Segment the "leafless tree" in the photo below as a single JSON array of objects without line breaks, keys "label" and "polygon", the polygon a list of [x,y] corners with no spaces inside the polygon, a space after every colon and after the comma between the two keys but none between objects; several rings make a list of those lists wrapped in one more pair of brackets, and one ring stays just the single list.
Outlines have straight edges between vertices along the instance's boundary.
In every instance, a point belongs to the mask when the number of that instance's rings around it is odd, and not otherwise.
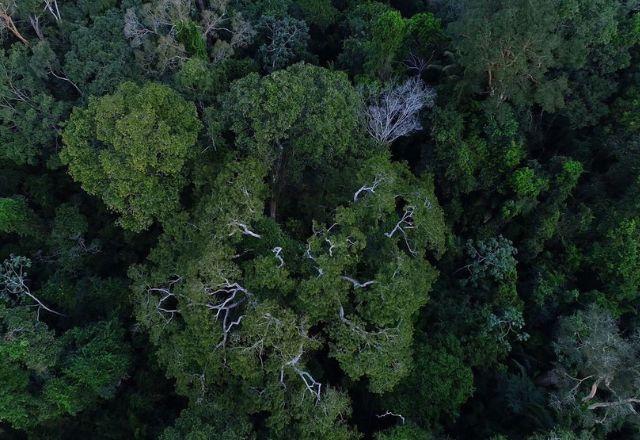
[{"label": "leafless tree", "polygon": [[130,40],[132,46],[137,47],[141,46],[146,38],[150,35],[155,33],[153,31],[145,26],[140,19],[134,8],[128,8],[124,17],[124,34],[126,38]]},{"label": "leafless tree", "polygon": [[421,57],[417,56],[413,53],[410,53],[409,57],[406,59],[404,63],[410,71],[415,71],[415,74],[419,76],[425,71],[428,65],[428,61]]},{"label": "leafless tree", "polygon": [[299,55],[306,47],[308,39],[308,26],[304,21],[289,17],[278,19],[271,17],[264,17],[261,22],[260,26],[264,29],[268,43],[264,45],[260,48],[264,62],[270,71],[276,70],[285,66]]},{"label": "leafless tree", "polygon": [[391,84],[381,90],[368,90],[368,104],[365,109],[365,118],[368,132],[373,138],[382,143],[388,145],[400,137],[405,136],[422,129],[418,113],[424,108],[429,108],[434,105],[436,94],[434,90],[426,85],[419,77],[413,77],[399,84]]},{"label": "leafless tree", "polygon": [[53,314],[61,316],[66,316],[48,307],[31,292],[27,284],[27,269],[31,266],[31,262],[28,258],[12,255],[0,265],[0,295],[10,296],[20,300],[25,296],[34,301],[37,308],[37,319],[39,319],[40,310],[44,310]]},{"label": "leafless tree", "polygon": [[[204,39],[212,38],[216,40],[214,47],[214,62],[222,59],[231,54],[236,47],[246,47],[252,42],[256,32],[250,22],[244,19],[240,13],[231,13],[228,9],[228,0],[214,0],[211,4],[209,9],[202,10],[201,15],[202,34]],[[231,38],[227,41],[221,38],[225,34]]]},{"label": "leafless tree", "polygon": [[232,17],[231,26],[233,31],[230,43],[232,48],[241,47],[246,47],[253,42],[256,32],[251,23],[243,18],[241,14],[237,13]]},{"label": "leafless tree", "polygon": [[[205,42],[216,41],[213,45],[213,61],[216,62],[230,55],[235,47],[244,47],[252,41],[255,33],[251,24],[242,18],[241,14],[230,11],[228,7],[229,0],[211,0],[205,9],[205,2],[199,2],[198,7],[193,6],[193,0],[160,0],[144,4],[137,8],[130,8],[125,12],[123,33],[133,47],[143,48],[145,65],[151,70],[163,71],[178,65],[188,58],[183,44],[178,41],[178,30],[181,23],[197,21],[201,28],[201,35]],[[144,44],[148,39],[152,44]]]}]

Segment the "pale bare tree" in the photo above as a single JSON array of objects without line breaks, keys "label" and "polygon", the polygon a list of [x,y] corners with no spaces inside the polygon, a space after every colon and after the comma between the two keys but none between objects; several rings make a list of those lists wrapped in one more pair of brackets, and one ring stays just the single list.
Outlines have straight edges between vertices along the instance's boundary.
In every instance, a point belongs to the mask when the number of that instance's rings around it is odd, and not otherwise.
[{"label": "pale bare tree", "polygon": [[422,109],[432,107],[435,102],[436,93],[432,88],[427,86],[419,77],[413,77],[399,84],[393,83],[379,90],[370,88],[366,93],[368,103],[365,107],[364,114],[368,133],[379,142],[389,145],[400,137],[405,136],[422,129],[419,113]]}]

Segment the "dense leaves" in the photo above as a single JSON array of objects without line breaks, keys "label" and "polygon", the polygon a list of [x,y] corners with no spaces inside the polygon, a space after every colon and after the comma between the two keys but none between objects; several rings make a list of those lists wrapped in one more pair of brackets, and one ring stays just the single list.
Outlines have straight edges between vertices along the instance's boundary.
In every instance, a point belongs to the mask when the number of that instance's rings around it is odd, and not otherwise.
[{"label": "dense leaves", "polygon": [[231,439],[631,439],[640,436],[640,198],[640,15],[637,2],[625,0],[366,0],[0,0],[0,438]]}]

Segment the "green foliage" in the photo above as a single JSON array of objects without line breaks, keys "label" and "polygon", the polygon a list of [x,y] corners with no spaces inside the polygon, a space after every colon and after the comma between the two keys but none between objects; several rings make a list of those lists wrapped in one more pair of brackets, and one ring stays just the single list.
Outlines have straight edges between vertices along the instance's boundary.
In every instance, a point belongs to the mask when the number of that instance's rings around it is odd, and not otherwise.
[{"label": "green foliage", "polygon": [[22,198],[0,198],[0,232],[5,234],[14,233],[23,236],[31,235],[37,232],[37,224],[35,215],[31,209],[27,206],[26,201]]},{"label": "green foliage", "polygon": [[305,21],[287,16],[281,18],[277,18],[270,16],[264,16],[258,24],[258,27],[264,35],[265,43],[260,46],[259,52],[263,67],[268,72],[272,72],[279,69],[282,69],[289,65],[306,57],[306,50],[309,37],[308,34],[308,27]]},{"label": "green foliage", "polygon": [[546,189],[548,183],[544,178],[536,177],[533,168],[525,167],[515,171],[512,177],[512,185],[515,192],[519,197],[527,197],[536,198],[540,193],[542,191]]},{"label": "green foliage", "polygon": [[433,438],[428,431],[422,429],[415,425],[403,424],[403,425],[394,427],[394,428],[380,432],[376,435],[376,439],[381,440],[410,440],[418,438],[428,440]]},{"label": "green foliage", "polygon": [[338,12],[332,4],[331,0],[297,0],[291,8],[295,11],[299,9],[299,13],[307,23],[318,26],[321,29],[325,29],[336,21],[338,17]]},{"label": "green foliage", "polygon": [[498,282],[513,280],[516,275],[516,261],[514,257],[517,251],[509,240],[501,236],[477,242],[475,245],[471,240],[467,242],[466,247],[471,263],[465,267],[469,272],[469,278],[472,283],[477,284],[481,281],[489,277]]},{"label": "green foliage", "polygon": [[[389,404],[398,413],[415,422],[419,422],[423,426],[428,426],[436,423],[442,418],[455,419],[461,407],[473,393],[473,375],[471,370],[465,362],[463,349],[458,340],[451,336],[441,340],[429,341],[418,341],[414,354],[414,364],[409,375],[402,383],[396,392],[389,397]],[[415,406],[415,401],[405,399],[409,393],[417,397],[423,404]]]},{"label": "green foliage", "polygon": [[250,74],[232,84],[229,92],[222,97],[218,106],[209,116],[211,136],[218,139],[221,133],[230,132],[233,136],[235,150],[245,157],[253,157],[265,162],[270,167],[271,213],[272,218],[281,210],[287,190],[295,192],[303,183],[314,189],[313,179],[322,180],[325,188],[319,186],[312,194],[317,198],[305,200],[303,194],[301,203],[316,219],[324,214],[318,212],[318,196],[328,193],[330,197],[340,190],[335,185],[344,185],[335,174],[356,165],[357,161],[372,154],[373,146],[363,137],[360,121],[360,98],[344,74],[306,64],[298,64],[261,78],[256,74]]},{"label": "green foliage", "polygon": [[350,68],[352,72],[380,79],[390,79],[401,64],[411,55],[423,57],[428,52],[427,47],[438,40],[442,31],[440,21],[430,13],[423,13],[417,14],[410,18],[404,18],[399,12],[379,2],[366,2],[355,7],[348,13],[348,24],[351,35],[344,42],[344,50],[340,57],[341,63]]},{"label": "green foliage", "polygon": [[183,44],[188,53],[198,58],[205,59],[207,58],[206,42],[197,24],[189,20],[182,21],[177,24],[177,37],[179,42]]},{"label": "green foliage", "polygon": [[0,328],[3,336],[0,345],[0,354],[4,360],[0,367],[1,386],[0,391],[0,420],[20,429],[34,427],[43,422],[49,422],[66,415],[73,415],[97,404],[100,399],[112,398],[121,380],[125,377],[130,361],[123,338],[123,330],[114,322],[103,322],[73,329],[58,337],[43,323],[36,320],[28,307],[7,308],[4,304],[0,304]]},{"label": "green foliage", "polygon": [[87,192],[101,197],[108,207],[121,215],[119,221],[122,226],[133,231],[138,231],[148,228],[154,219],[163,220],[179,207],[179,193],[185,183],[184,176],[187,160],[195,156],[194,147],[201,124],[198,120],[194,106],[183,99],[168,87],[150,82],[141,87],[131,83],[122,83],[115,94],[96,99],[91,99],[86,109],[75,108],[66,126],[64,134],[65,147],[61,153],[62,161],[68,165],[71,175],[82,184]]},{"label": "green foliage", "polygon": [[607,231],[601,242],[595,243],[591,256],[593,267],[597,268],[597,273],[603,283],[606,287],[608,307],[615,313],[619,313],[631,304],[635,304],[636,295],[640,286],[640,225],[636,219],[624,219]]},{"label": "green foliage", "polygon": [[133,52],[122,35],[123,19],[120,13],[115,10],[111,10],[106,13],[95,18],[91,26],[77,26],[69,36],[71,48],[65,55],[65,59],[62,70],[84,96],[101,96],[108,93],[113,93],[119,84],[127,79],[134,79],[138,78],[139,73],[135,67]]},{"label": "green foliage", "polygon": [[[0,438],[314,439],[632,439],[638,437],[640,400],[638,292],[640,288],[640,120],[638,116],[640,17],[634,0],[418,0],[396,1],[318,0],[0,0]],[[411,135],[380,143],[371,124],[377,110],[381,126],[412,126]],[[424,85],[433,110],[416,115],[424,97],[400,85]]]},{"label": "green foliage", "polygon": [[55,99],[45,86],[48,73],[47,67],[55,56],[47,42],[37,42],[31,50],[21,45],[14,45],[8,50],[0,50],[0,100],[3,104],[0,108],[0,158],[10,160],[19,165],[36,163],[50,155],[59,133],[59,123],[65,115],[69,105],[63,101]]}]

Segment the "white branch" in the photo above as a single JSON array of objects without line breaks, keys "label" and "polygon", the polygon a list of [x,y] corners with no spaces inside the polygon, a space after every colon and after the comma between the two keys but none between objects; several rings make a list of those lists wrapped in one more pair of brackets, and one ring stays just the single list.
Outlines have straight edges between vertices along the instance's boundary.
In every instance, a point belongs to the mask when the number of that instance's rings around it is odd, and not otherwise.
[{"label": "white branch", "polygon": [[284,260],[281,254],[282,254],[282,247],[278,247],[280,246],[272,248],[272,252],[273,252],[275,257],[279,262],[278,268],[280,268],[284,266]]},{"label": "white branch", "polygon": [[397,417],[401,419],[402,420],[402,424],[405,424],[405,417],[400,414],[393,413],[389,411],[387,411],[383,414],[380,414],[376,416],[379,418],[383,418],[389,416]]},{"label": "white branch", "polygon": [[376,283],[376,281],[372,280],[367,281],[363,283],[361,283],[358,281],[350,277],[346,276],[342,276],[342,280],[343,279],[352,283],[355,289],[356,288],[365,288],[371,285]]},{"label": "white branch", "polygon": [[[246,224],[241,222],[236,221],[232,221],[234,222],[229,223],[229,226],[236,226],[240,228],[243,235],[247,235],[256,238],[260,239],[261,237],[262,236],[250,230]],[[233,235],[233,231],[228,235]]]},{"label": "white branch", "polygon": [[3,290],[12,295],[25,295],[35,302],[38,309],[37,317],[39,318],[39,313],[41,309],[59,316],[67,316],[52,309],[47,306],[32,293],[26,283],[27,272],[25,270],[25,264],[30,265],[30,261],[25,258],[12,256],[11,259],[5,261],[0,267],[0,292]]},{"label": "white branch", "polygon": [[405,136],[422,129],[418,114],[423,107],[432,107],[435,102],[435,91],[429,87],[418,77],[413,77],[398,85],[387,86],[378,96],[371,97],[371,103],[365,110],[365,117],[367,121],[367,131],[372,137],[380,142],[388,145],[400,137]]},{"label": "white branch", "polygon": [[173,286],[181,281],[183,278],[178,276],[169,282],[167,287],[151,287],[146,290],[149,296],[156,293],[161,294],[155,306],[158,313],[164,319],[167,324],[173,320],[175,314],[180,313],[180,310],[176,307],[168,308],[164,303],[171,298],[177,300],[176,296],[171,290]]},{"label": "white branch", "polygon": [[58,7],[57,0],[44,0],[44,5],[45,3],[44,10],[45,10],[51,13],[56,21],[58,23],[61,19],[61,15]]},{"label": "white branch", "polygon": [[384,235],[391,239],[398,230],[402,234],[408,249],[411,254],[416,255],[417,253],[411,246],[408,240],[406,229],[414,229],[413,219],[413,215],[415,211],[415,206],[407,206],[401,219],[399,220],[391,231],[384,234]]},{"label": "white branch", "polygon": [[363,192],[370,193],[375,193],[375,190],[384,179],[380,176],[376,176],[376,177],[373,183],[369,186],[364,185],[354,193],[354,195],[353,199],[354,203],[358,201],[360,196]]},{"label": "white branch", "polygon": [[322,385],[313,378],[311,374],[301,369],[298,365],[301,358],[303,354],[303,348],[301,345],[299,353],[295,357],[290,360],[282,367],[280,375],[280,381],[284,386],[284,367],[291,367],[294,371],[300,377],[304,383],[307,391],[309,391],[312,395],[316,397],[316,402],[319,402],[321,395],[321,391]]},{"label": "white branch", "polygon": [[210,309],[216,311],[215,319],[217,320],[222,316],[222,325],[223,337],[222,341],[218,344],[217,348],[222,347],[224,348],[230,332],[234,327],[239,325],[244,315],[239,316],[234,320],[231,315],[235,314],[239,307],[252,298],[252,294],[237,283],[226,282],[216,287],[216,290],[205,289],[205,292],[211,297],[215,298],[216,302],[209,302],[206,306]]}]

